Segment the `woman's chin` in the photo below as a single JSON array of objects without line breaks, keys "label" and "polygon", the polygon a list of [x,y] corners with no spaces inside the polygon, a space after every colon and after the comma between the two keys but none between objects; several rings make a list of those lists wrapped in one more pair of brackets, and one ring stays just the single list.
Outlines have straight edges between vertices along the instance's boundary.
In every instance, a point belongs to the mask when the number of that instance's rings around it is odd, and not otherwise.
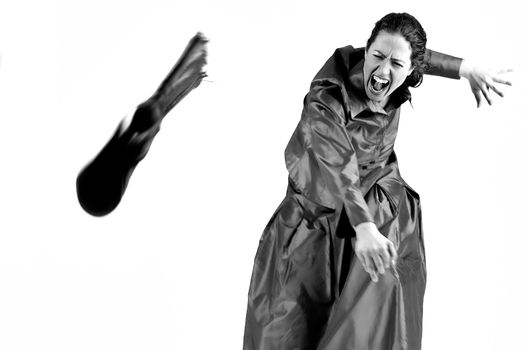
[{"label": "woman's chin", "polygon": [[377,104],[381,104],[386,98],[387,97],[386,94],[382,93],[377,93],[368,89],[367,88],[366,94],[369,100]]}]

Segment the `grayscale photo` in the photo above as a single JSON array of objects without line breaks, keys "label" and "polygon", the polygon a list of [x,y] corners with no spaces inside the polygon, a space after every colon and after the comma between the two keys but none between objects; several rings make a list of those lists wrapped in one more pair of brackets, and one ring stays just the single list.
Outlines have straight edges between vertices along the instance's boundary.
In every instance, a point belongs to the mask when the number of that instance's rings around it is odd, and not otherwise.
[{"label": "grayscale photo", "polygon": [[3,123],[0,199],[0,350],[236,349],[251,350],[492,350],[524,348],[521,332],[525,310],[522,251],[525,241],[522,219],[524,190],[525,115],[519,104],[524,93],[519,3],[506,0],[495,2],[342,1],[140,0],[126,1],[0,1],[0,111]]}]

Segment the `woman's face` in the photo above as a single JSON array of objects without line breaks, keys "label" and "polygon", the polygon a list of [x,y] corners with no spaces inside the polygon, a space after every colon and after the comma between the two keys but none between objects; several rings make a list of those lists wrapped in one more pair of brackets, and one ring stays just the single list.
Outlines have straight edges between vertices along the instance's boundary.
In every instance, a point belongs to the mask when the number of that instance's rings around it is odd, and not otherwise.
[{"label": "woman's face", "polygon": [[365,52],[365,60],[363,69],[364,77],[365,91],[369,99],[373,101],[384,105],[388,100],[388,96],[398,88],[412,72],[413,68],[410,59],[412,51],[409,43],[400,33],[392,33],[380,31],[374,41]]}]

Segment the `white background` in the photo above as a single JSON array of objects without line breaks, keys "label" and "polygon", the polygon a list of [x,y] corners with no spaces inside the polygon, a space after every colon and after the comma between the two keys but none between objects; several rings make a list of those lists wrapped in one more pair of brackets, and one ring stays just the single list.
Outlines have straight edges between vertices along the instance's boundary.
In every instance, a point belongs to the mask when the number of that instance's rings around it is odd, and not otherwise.
[{"label": "white background", "polygon": [[[396,149],[403,176],[422,196],[429,278],[425,302],[423,349],[524,349],[522,329],[525,310],[523,272],[525,174],[523,160],[525,123],[521,101],[524,92],[520,70],[524,55],[520,4],[516,1],[397,1],[256,1],[36,1],[1,1],[0,16],[0,349],[241,349],[246,301],[254,254],[263,228],[285,193],[287,179],[282,152],[300,116],[303,98],[312,77],[336,48],[346,45],[363,46],[376,20],[391,11],[415,14],[428,32],[428,47],[498,68],[513,67],[516,71],[508,76],[515,84],[491,107],[477,109],[467,82],[428,77],[420,88],[413,90],[413,108],[404,104]],[[81,210],[75,195],[75,176],[108,140],[122,117],[152,92],[180,55],[189,38],[200,29],[210,38],[208,78],[168,116],[145,161],[136,169],[120,207],[106,218],[93,218]]]}]

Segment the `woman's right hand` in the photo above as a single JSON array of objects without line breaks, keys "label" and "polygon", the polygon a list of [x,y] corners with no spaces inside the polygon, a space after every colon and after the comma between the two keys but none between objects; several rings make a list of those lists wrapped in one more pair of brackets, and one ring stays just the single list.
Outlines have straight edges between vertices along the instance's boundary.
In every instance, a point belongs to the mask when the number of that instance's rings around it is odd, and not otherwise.
[{"label": "woman's right hand", "polygon": [[385,270],[395,265],[397,258],[397,253],[394,243],[380,233],[374,223],[368,222],[364,222],[355,227],[356,235],[356,240],[354,248],[356,254],[364,269],[370,276],[373,282],[378,282],[378,274],[384,274]]},{"label": "woman's right hand", "polygon": [[505,69],[496,71],[473,65],[467,60],[463,60],[460,67],[459,73],[460,77],[466,78],[469,82],[471,90],[475,97],[478,109],[480,107],[482,100],[482,94],[490,106],[492,104],[492,100],[490,96],[490,89],[497,93],[500,97],[504,97],[503,93],[497,84],[512,86],[512,83],[502,75],[514,71],[511,69]]}]

